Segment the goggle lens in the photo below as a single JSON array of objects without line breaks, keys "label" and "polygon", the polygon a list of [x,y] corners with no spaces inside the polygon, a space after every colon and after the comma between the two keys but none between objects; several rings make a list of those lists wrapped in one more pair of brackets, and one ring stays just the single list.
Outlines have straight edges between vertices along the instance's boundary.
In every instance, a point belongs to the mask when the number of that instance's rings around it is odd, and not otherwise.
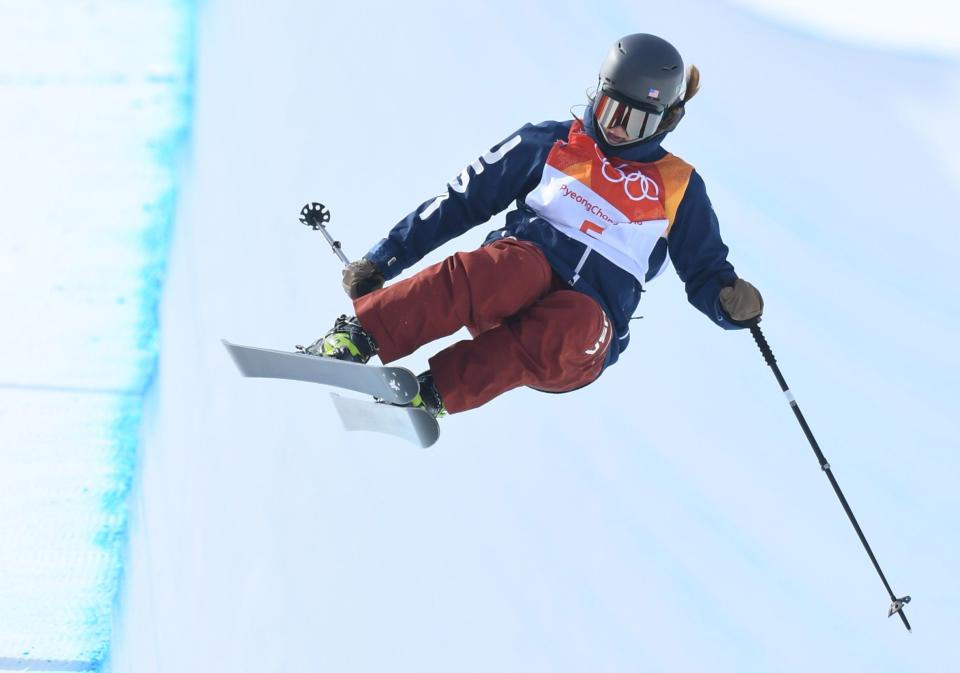
[{"label": "goggle lens", "polygon": [[655,133],[663,116],[663,112],[658,112],[653,109],[642,109],[612,98],[605,94],[600,93],[597,97],[594,106],[594,115],[598,126],[609,144],[614,145],[621,145],[644,139]]}]

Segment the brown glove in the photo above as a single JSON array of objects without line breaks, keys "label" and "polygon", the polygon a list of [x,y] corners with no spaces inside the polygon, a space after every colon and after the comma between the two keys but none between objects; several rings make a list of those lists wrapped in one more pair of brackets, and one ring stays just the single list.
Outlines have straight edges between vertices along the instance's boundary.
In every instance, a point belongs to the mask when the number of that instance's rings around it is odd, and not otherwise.
[{"label": "brown glove", "polygon": [[763,300],[758,290],[750,283],[742,279],[737,279],[732,286],[722,288],[719,297],[720,304],[725,313],[735,322],[745,322],[760,316],[763,310]]},{"label": "brown glove", "polygon": [[374,264],[365,258],[350,263],[343,269],[343,288],[351,299],[355,299],[381,288],[384,284],[385,280],[383,275]]}]

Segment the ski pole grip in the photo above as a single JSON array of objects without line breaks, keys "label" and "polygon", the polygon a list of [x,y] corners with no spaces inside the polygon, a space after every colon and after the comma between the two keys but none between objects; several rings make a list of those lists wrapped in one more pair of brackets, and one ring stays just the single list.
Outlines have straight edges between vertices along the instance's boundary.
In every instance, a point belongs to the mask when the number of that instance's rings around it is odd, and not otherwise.
[{"label": "ski pole grip", "polygon": [[749,329],[767,364],[771,367],[775,367],[776,359],[768,343],[759,326],[759,320],[755,319],[749,323]]}]

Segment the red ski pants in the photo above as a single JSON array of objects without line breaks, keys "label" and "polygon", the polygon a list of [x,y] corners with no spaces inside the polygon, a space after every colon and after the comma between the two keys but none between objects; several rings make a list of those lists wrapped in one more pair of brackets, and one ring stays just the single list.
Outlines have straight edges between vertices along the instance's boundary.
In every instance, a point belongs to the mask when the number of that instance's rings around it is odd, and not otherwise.
[{"label": "red ski pants", "polygon": [[412,353],[422,345],[466,327],[475,338],[454,343],[428,360],[434,381],[446,409],[452,414],[474,408],[515,387],[528,386],[547,392],[565,392],[584,386],[600,375],[612,335],[608,319],[598,303],[584,293],[572,290],[555,274],[541,250],[533,243],[503,238],[477,250],[455,254],[409,278],[359,298],[354,303],[359,322],[377,341],[381,362],[388,363]]}]

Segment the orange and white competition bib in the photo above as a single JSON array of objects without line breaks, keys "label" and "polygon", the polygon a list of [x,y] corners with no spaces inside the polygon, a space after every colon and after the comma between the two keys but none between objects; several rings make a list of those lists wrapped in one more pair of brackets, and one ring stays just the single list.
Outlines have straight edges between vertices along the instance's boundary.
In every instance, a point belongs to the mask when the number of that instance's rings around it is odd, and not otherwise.
[{"label": "orange and white competition bib", "polygon": [[583,243],[644,283],[649,267],[649,258],[659,239],[667,237],[693,170],[690,165],[670,154],[655,162],[641,163],[607,158],[594,140],[584,133],[581,122],[575,121],[566,142],[558,141],[548,155],[540,183],[525,199],[526,204],[542,218],[568,236]]}]

